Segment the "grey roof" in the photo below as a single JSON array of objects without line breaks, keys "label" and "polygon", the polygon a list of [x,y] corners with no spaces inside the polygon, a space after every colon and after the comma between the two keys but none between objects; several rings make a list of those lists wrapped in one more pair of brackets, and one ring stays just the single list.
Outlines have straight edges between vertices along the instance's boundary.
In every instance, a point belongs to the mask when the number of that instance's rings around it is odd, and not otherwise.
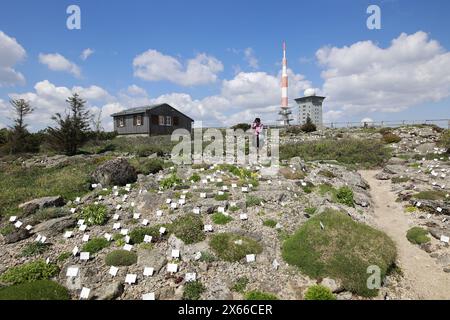
[{"label": "grey roof", "polygon": [[143,113],[154,108],[164,105],[165,104],[157,104],[153,105],[150,105],[132,108],[128,109],[112,114],[111,116],[118,116],[132,114]]},{"label": "grey roof", "polygon": [[191,120],[194,121],[193,119],[175,108],[166,103],[160,103],[162,104],[157,104],[144,106],[127,109],[110,115],[113,117],[118,116],[128,115],[133,114],[144,113],[149,110],[154,109],[154,108],[166,105],[167,106],[177,110],[179,112]]},{"label": "grey roof", "polygon": [[300,101],[300,102],[302,101],[309,100],[313,98],[317,99],[318,100],[323,100],[327,97],[318,96],[314,95],[310,96],[307,96],[294,99],[296,101]]}]

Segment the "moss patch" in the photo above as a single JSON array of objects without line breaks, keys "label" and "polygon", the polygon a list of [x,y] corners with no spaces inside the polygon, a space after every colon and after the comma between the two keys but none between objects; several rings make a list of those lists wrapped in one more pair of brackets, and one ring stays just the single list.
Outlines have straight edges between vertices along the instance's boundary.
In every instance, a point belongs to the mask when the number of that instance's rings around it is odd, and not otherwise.
[{"label": "moss patch", "polygon": [[262,247],[259,243],[254,240],[247,237],[238,235],[233,233],[221,233],[213,235],[209,243],[212,249],[220,259],[227,261],[233,262],[238,261],[242,259],[248,254],[258,254],[262,252]]}]

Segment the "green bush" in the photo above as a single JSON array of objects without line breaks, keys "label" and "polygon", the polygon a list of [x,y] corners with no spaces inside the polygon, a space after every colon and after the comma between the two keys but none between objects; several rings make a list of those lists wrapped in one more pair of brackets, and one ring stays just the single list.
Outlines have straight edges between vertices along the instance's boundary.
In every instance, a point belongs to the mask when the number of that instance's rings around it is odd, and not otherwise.
[{"label": "green bush", "polygon": [[256,196],[250,195],[249,194],[246,198],[246,206],[249,207],[256,206],[260,205],[263,200],[260,198]]},{"label": "green bush", "polygon": [[63,208],[53,207],[47,207],[49,208],[44,208],[39,210],[31,216],[29,223],[33,225],[52,219],[61,217],[66,215],[69,213],[67,209]]},{"label": "green bush", "polygon": [[136,158],[138,159],[133,159],[130,161],[131,165],[135,168],[137,173],[143,174],[146,175],[150,174],[154,174],[164,169],[165,164],[163,160],[158,158]]},{"label": "green bush", "polygon": [[300,127],[301,131],[302,131],[306,133],[313,132],[317,130],[317,129],[316,125],[312,122],[311,118],[308,116],[305,123]]},{"label": "green bush", "polygon": [[328,178],[334,178],[337,176],[334,173],[328,170],[321,170],[317,173],[320,175]]},{"label": "green bush", "polygon": [[183,300],[199,300],[201,296],[201,295],[205,290],[206,289],[200,281],[193,281],[185,284],[184,289],[183,296]]},{"label": "green bush", "polygon": [[351,138],[345,139],[326,139],[297,143],[284,144],[280,146],[280,160],[287,160],[293,157],[299,156],[306,161],[327,160],[336,161],[349,166],[367,168],[381,166],[386,160],[390,158],[390,153],[388,148],[379,140],[375,140]]},{"label": "green bush", "polygon": [[128,251],[124,250],[116,250],[111,252],[106,256],[105,261],[106,265],[111,266],[129,266],[135,264],[137,261],[137,255],[133,252]]},{"label": "green bush", "polygon": [[82,250],[82,251],[91,253],[92,254],[96,253],[109,246],[110,244],[110,242],[104,238],[93,238],[83,245]]},{"label": "green bush", "polygon": [[317,211],[317,208],[315,207],[307,207],[309,208],[305,208],[305,210],[304,210],[307,214],[312,215]]},{"label": "green bush", "polygon": [[407,177],[393,177],[391,180],[391,182],[395,184],[400,183],[404,183],[409,181],[409,178]]},{"label": "green bush", "polygon": [[249,282],[249,279],[246,277],[241,277],[240,279],[239,277],[232,287],[231,290],[236,292],[243,293],[244,293],[247,286]]},{"label": "green bush", "polygon": [[231,221],[233,220],[233,218],[229,216],[225,215],[222,213],[214,213],[212,216],[212,220],[215,224],[222,225],[226,224]]},{"label": "green bush", "polygon": [[251,125],[247,123],[239,123],[231,127],[232,129],[236,130],[240,129],[244,131],[245,132],[251,128]]},{"label": "green bush", "polygon": [[25,257],[28,257],[38,255],[43,253],[48,250],[50,244],[38,242],[31,242],[33,243],[28,243],[22,250],[21,255]]},{"label": "green bush", "polygon": [[321,285],[315,285],[310,287],[309,287],[305,294],[305,300],[335,300],[336,298],[329,288],[326,287]]},{"label": "green bush", "polygon": [[86,225],[90,226],[95,225],[104,225],[107,220],[107,208],[105,205],[99,204],[90,204],[85,207],[81,210],[80,218],[85,220]]},{"label": "green bush", "polygon": [[[250,238],[236,234],[232,233],[220,233],[212,236],[209,244],[211,248],[220,259],[227,261],[233,262],[238,261],[244,258],[248,254],[258,254],[262,252],[262,246],[256,241]],[[234,242],[239,240],[243,241],[241,245]]]},{"label": "green bush", "polygon": [[442,200],[446,198],[446,193],[442,191],[438,190],[427,190],[429,191],[424,191],[417,193],[413,195],[413,198],[417,199],[426,200]]},{"label": "green bush", "polygon": [[263,221],[263,225],[268,227],[273,228],[277,225],[277,221],[270,219],[266,219],[268,220]]},{"label": "green bush", "polygon": [[55,276],[59,273],[59,267],[54,264],[48,264],[43,260],[37,260],[20,265],[10,268],[0,276],[0,282],[10,284],[12,285],[17,284],[39,280],[44,280],[49,279]]},{"label": "green bush", "polygon": [[174,173],[173,172],[170,176],[160,181],[160,186],[164,189],[168,189],[173,188],[173,187],[182,183],[182,180]]},{"label": "green bush", "polygon": [[143,242],[144,240],[145,235],[153,236],[152,237],[152,242],[157,242],[161,240],[167,233],[165,235],[161,235],[159,231],[160,227],[166,227],[166,229],[168,225],[165,225],[159,224],[154,226],[146,227],[138,227],[132,230],[129,235],[130,237],[130,242],[133,244],[138,244]]},{"label": "green bush", "polygon": [[[301,226],[296,233],[285,240],[282,246],[282,256],[287,263],[297,266],[302,272],[311,277],[317,278],[329,277],[341,280],[345,289],[362,296],[377,296],[377,289],[367,289],[367,268],[372,265],[377,265],[381,270],[381,275],[383,279],[394,262],[396,257],[396,250],[394,242],[384,233],[354,220],[344,213],[328,209],[322,213],[314,216]],[[322,230],[320,223],[324,226]]]},{"label": "green bush", "polygon": [[70,252],[63,252],[57,257],[57,261],[59,262],[63,262],[68,259],[68,258],[72,256],[72,253]]},{"label": "green bush", "polygon": [[420,227],[413,227],[407,231],[407,235],[406,236],[409,241],[414,244],[421,244],[426,243],[430,241],[430,239],[428,235],[428,231]]},{"label": "green bush", "polygon": [[269,293],[268,293],[255,290],[247,293],[246,292],[245,299],[246,300],[278,300],[278,298],[276,295]]},{"label": "green bush", "polygon": [[346,186],[345,186],[338,189],[335,195],[336,197],[337,202],[348,206],[350,207],[354,207],[354,195],[352,189]]},{"label": "green bush", "polygon": [[69,300],[70,296],[68,290],[64,287],[53,281],[47,280],[37,280],[37,281],[22,283],[23,284],[14,285],[3,288],[0,289],[0,300]]},{"label": "green bush", "polygon": [[189,178],[189,181],[198,182],[202,179],[201,178],[200,175],[199,175],[195,173]]},{"label": "green bush", "polygon": [[224,193],[221,195],[217,194],[216,196],[215,194],[215,200],[218,201],[224,201],[228,200],[229,196],[229,194],[228,193]]},{"label": "green bush", "polygon": [[397,135],[393,133],[389,132],[386,133],[382,135],[384,136],[382,138],[385,143],[389,144],[393,143],[397,143],[401,141],[401,138]]},{"label": "green bush", "polygon": [[174,220],[171,225],[168,226],[168,230],[181,240],[186,244],[190,244],[199,242],[205,240],[206,236],[203,230],[204,226],[202,219],[198,216],[194,214],[186,214],[188,215],[181,216]]},{"label": "green bush", "polygon": [[215,256],[211,253],[207,251],[203,251],[201,252],[201,256],[199,260],[199,261],[203,262],[207,262],[208,263],[213,262],[217,260]]},{"label": "green bush", "polygon": [[439,146],[447,149],[447,153],[450,153],[450,130],[446,130],[444,131],[443,131],[438,141],[438,144]]},{"label": "green bush", "polygon": [[4,236],[6,236],[10,234],[11,234],[16,231],[16,229],[13,224],[9,224],[5,226],[0,229],[0,234]]}]

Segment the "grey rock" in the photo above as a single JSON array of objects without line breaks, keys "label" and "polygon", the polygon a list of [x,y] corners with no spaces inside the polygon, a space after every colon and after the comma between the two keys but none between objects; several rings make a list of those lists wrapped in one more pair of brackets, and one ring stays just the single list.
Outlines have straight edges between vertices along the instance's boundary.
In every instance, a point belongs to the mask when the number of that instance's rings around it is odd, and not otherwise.
[{"label": "grey rock", "polygon": [[437,263],[441,265],[446,267],[449,266],[450,266],[450,254],[444,254],[440,256],[437,259]]},{"label": "grey rock", "polygon": [[105,284],[105,285],[96,290],[94,294],[96,299],[99,300],[113,300],[121,296],[124,290],[124,284],[119,281],[113,281],[115,282]]},{"label": "grey rock", "polygon": [[156,274],[160,272],[162,268],[166,265],[167,261],[166,256],[161,250],[155,249],[150,250],[146,249],[142,249],[140,248],[137,252],[138,258],[137,265],[142,268],[145,267],[153,267]]},{"label": "grey rock", "polygon": [[122,158],[118,158],[106,162],[97,167],[91,176],[92,182],[102,184],[103,186],[107,186],[118,185],[122,186],[126,184],[135,182],[137,179],[137,174],[135,169],[129,163],[126,159]]},{"label": "grey rock", "polygon": [[388,173],[384,172],[380,172],[374,176],[378,180],[388,180],[390,179],[390,175]]},{"label": "grey rock", "polygon": [[76,223],[76,219],[70,216],[63,216],[63,217],[52,219],[41,223],[35,226],[32,230],[33,233],[37,233],[42,234],[48,237],[57,235],[61,233],[66,229],[74,227]]},{"label": "grey rock", "polygon": [[328,288],[334,293],[341,291],[342,291],[342,287],[341,283],[333,279],[329,278],[323,278],[321,284],[322,285]]},{"label": "grey rock", "polygon": [[338,294],[337,293],[337,297],[336,295],[337,300],[351,300],[352,298],[352,293],[350,292],[342,292]]},{"label": "grey rock", "polygon": [[24,216],[27,216],[36,212],[37,210],[49,207],[59,207],[64,206],[65,202],[63,198],[60,196],[54,196],[52,197],[45,197],[34,199],[30,201],[20,204],[19,206],[23,211]]},{"label": "grey rock", "polygon": [[174,300],[175,292],[175,288],[174,288],[170,286],[165,286],[164,288],[163,286],[157,294],[159,300]]},{"label": "grey rock", "polygon": [[8,244],[15,243],[28,238],[31,236],[30,231],[29,233],[26,229],[20,228],[4,236],[3,237],[4,240],[6,244]]}]

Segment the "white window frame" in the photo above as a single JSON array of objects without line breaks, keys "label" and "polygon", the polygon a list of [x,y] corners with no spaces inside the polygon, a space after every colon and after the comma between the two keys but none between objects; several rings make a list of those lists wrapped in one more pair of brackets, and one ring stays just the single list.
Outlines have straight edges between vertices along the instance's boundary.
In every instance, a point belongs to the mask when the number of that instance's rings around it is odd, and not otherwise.
[{"label": "white window frame", "polygon": [[125,117],[119,117],[119,127],[124,127],[125,125]]},{"label": "white window frame", "polygon": [[142,126],[143,124],[143,116],[141,115],[137,115],[136,120],[136,126]]},{"label": "white window frame", "polygon": [[165,125],[165,117],[163,115],[159,115],[158,118],[158,125],[163,126]]},{"label": "white window frame", "polygon": [[165,116],[165,125],[168,126],[172,126],[173,120],[172,122],[172,117],[170,116]]}]

